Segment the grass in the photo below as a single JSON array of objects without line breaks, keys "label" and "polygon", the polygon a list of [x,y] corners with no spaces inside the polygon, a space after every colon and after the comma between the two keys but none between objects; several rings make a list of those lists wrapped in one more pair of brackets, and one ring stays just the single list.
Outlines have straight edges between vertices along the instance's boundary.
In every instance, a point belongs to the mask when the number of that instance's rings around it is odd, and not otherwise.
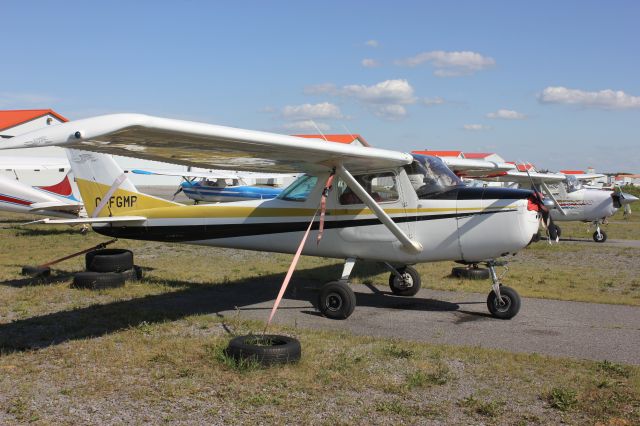
[{"label": "grass", "polygon": [[[297,336],[304,350],[300,363],[267,369],[249,361],[239,362],[225,355],[224,348],[233,335],[261,332],[265,324],[233,316],[225,318],[214,314],[209,291],[213,286],[236,286],[255,281],[280,282],[291,256],[131,241],[119,241],[116,246],[132,248],[148,279],[127,284],[124,288],[96,291],[70,289],[70,273],[83,268],[82,257],[55,266],[53,279],[34,282],[19,275],[21,264],[38,264],[105,240],[94,233],[82,236],[67,228],[25,232],[8,221],[0,233],[0,424],[25,423],[45,424],[104,423],[282,423],[283,415],[291,422],[309,424],[370,424],[446,422],[455,424],[504,423],[637,424],[640,420],[640,368],[605,361],[591,362],[468,347],[459,347],[356,336],[346,333],[274,327],[271,332]],[[524,251],[512,265],[506,282],[527,295],[638,304],[636,252],[598,246],[597,253],[588,245],[549,246],[540,243]],[[487,292],[489,284],[448,278],[452,262],[418,266],[426,287]],[[303,257],[294,279],[320,283],[340,273],[338,261]],[[357,266],[355,281],[386,285],[388,274],[368,264]],[[248,300],[257,295],[243,294]]]},{"label": "grass", "polygon": [[[617,213],[607,220],[609,223],[600,227],[607,233],[607,239],[640,240],[640,215],[637,211],[632,212],[631,216],[623,217],[623,210],[619,209]],[[558,221],[556,224],[562,228],[562,238],[583,239],[592,241],[592,236],[595,230],[592,224],[572,221],[568,222]],[[640,208],[640,201],[631,205],[633,210]]]}]

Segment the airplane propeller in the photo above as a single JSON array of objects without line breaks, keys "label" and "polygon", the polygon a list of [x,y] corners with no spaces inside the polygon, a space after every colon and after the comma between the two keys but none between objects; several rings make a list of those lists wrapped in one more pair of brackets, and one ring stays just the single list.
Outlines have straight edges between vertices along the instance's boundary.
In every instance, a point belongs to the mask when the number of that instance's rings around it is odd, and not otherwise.
[{"label": "airplane propeller", "polygon": [[554,223],[551,214],[549,207],[548,208],[544,201],[544,196],[537,188],[530,174],[529,169],[525,163],[521,163],[524,165],[524,169],[530,181],[532,190],[533,190],[541,214],[541,218],[540,220],[547,232],[549,240],[559,241],[559,236],[557,232],[557,228]]},{"label": "airplane propeller", "polygon": [[624,207],[624,215],[626,216],[631,214],[631,209],[630,204],[634,202],[639,200],[639,198],[631,194],[623,192],[620,186],[616,185],[612,194],[611,195],[613,199],[614,205],[617,208]]}]

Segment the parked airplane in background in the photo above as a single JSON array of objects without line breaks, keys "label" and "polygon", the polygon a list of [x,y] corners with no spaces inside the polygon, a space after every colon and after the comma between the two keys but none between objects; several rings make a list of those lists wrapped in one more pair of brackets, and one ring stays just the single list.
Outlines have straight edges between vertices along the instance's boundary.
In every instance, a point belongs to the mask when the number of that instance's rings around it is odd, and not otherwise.
[{"label": "parked airplane in background", "polygon": [[246,172],[234,172],[222,170],[212,170],[205,172],[179,171],[153,171],[135,169],[131,171],[136,174],[174,176],[182,177],[183,181],[173,197],[182,192],[196,203],[203,202],[225,202],[252,199],[273,199],[282,192],[282,188],[276,188],[272,186],[265,186],[247,185],[244,181],[248,179],[279,179],[293,177],[289,174],[266,174]]},{"label": "parked airplane in background", "polygon": [[0,176],[0,211],[60,217],[67,218],[77,217],[84,206],[73,194],[71,183],[67,174],[62,181],[52,186],[32,187],[16,180]]},{"label": "parked airplane in background", "polygon": [[[75,121],[21,135],[3,143],[5,149],[56,145],[68,147],[71,164],[90,219],[43,220],[50,223],[90,223],[98,233],[123,238],[185,243],[295,254],[309,229],[318,229],[318,243],[304,245],[304,255],[346,259],[340,280],[327,283],[321,289],[318,302],[320,311],[329,318],[347,318],[353,311],[357,299],[348,282],[355,261],[365,260],[382,262],[391,272],[389,281],[392,292],[401,296],[414,296],[420,287],[420,276],[411,264],[447,260],[471,264],[486,262],[494,282],[486,302],[493,317],[506,319],[514,317],[520,309],[520,298],[515,290],[502,285],[495,271],[497,258],[516,253],[530,243],[538,228],[542,205],[533,192],[527,190],[467,187],[437,158],[366,147],[328,143],[322,140],[304,140],[297,137],[133,114],[116,114]],[[105,154],[121,155],[205,168],[215,167],[237,170],[258,170],[268,173],[305,173],[275,199],[189,206],[142,194],[133,185],[111,157]],[[320,222],[313,222],[319,212]]]},{"label": "parked airplane in background", "polygon": [[[605,176],[600,174],[587,174],[539,173],[531,164],[518,164],[509,170],[496,172],[495,168],[488,166],[483,177],[480,167],[475,172],[474,179],[499,182],[514,183],[522,187],[533,189],[546,195],[554,207],[551,211],[551,217],[553,221],[549,226],[549,234],[553,240],[561,235],[561,229],[556,222],[573,221],[592,222],[596,230],[592,236],[595,242],[605,242],[608,236],[600,227],[608,218],[615,214],[620,207],[625,207],[639,199],[635,196],[625,193],[620,190],[614,191],[585,187],[582,182]],[[464,173],[464,164],[467,160],[457,158],[451,160],[442,158],[456,173]],[[468,160],[470,165],[478,160]]]}]

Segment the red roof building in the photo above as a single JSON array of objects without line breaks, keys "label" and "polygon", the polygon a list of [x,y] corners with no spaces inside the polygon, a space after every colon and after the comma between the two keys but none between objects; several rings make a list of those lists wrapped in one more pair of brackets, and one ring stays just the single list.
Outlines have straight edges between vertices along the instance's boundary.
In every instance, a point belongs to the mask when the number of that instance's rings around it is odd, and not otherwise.
[{"label": "red roof building", "polygon": [[442,157],[464,158],[462,151],[448,150],[424,150],[422,151],[412,151],[412,153],[423,155]]},{"label": "red roof building", "polygon": [[26,132],[20,131],[21,132],[12,131],[11,129],[22,127],[27,128],[29,123],[42,120],[43,121],[42,125],[38,125],[38,127],[44,127],[44,125],[50,124],[54,121],[61,122],[65,122],[69,120],[54,111],[50,109],[38,109],[36,110],[8,110],[0,111],[0,133],[12,136]]},{"label": "red roof building", "polygon": [[358,145],[367,147],[371,146],[363,137],[357,134],[356,135],[334,134],[327,134],[323,135],[317,134],[300,134],[292,136],[313,139],[319,139],[337,143],[350,144],[356,143]]}]

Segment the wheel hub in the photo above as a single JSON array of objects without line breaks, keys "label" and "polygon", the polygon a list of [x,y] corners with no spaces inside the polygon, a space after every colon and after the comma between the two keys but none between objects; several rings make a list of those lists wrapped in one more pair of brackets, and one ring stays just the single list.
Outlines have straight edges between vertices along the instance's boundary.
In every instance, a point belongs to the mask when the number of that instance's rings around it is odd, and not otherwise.
[{"label": "wheel hub", "polygon": [[410,274],[408,273],[403,273],[401,277],[402,278],[396,278],[396,285],[398,288],[405,289],[413,287],[413,280]]},{"label": "wheel hub", "polygon": [[509,297],[505,296],[501,296],[501,298],[500,299],[496,298],[496,307],[497,311],[502,312],[507,312],[509,309],[511,305],[511,300]]},{"label": "wheel hub", "polygon": [[343,304],[342,296],[337,293],[330,293],[327,297],[326,301],[326,305],[327,309],[333,312],[339,311]]}]

